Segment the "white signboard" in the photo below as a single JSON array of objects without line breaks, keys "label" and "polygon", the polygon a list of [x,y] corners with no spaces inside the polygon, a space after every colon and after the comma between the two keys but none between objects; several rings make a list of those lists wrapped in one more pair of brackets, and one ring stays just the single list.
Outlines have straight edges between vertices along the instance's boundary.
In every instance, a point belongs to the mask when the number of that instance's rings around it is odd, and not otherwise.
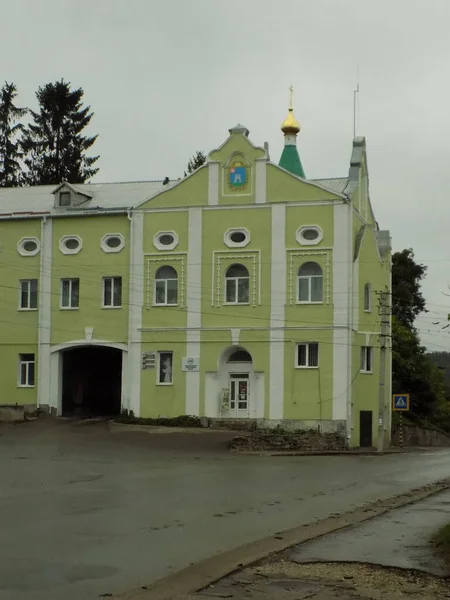
[{"label": "white signboard", "polygon": [[199,370],[199,357],[183,357],[182,360],[182,371],[189,372],[198,372]]}]

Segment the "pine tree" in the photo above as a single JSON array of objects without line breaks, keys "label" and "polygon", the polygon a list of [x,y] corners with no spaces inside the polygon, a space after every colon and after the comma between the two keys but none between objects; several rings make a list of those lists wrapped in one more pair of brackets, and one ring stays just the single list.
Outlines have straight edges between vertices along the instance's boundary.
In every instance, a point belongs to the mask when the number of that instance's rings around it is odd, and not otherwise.
[{"label": "pine tree", "polygon": [[21,167],[20,160],[22,156],[18,139],[18,133],[22,131],[24,127],[19,119],[27,114],[27,109],[15,106],[14,101],[17,95],[17,87],[12,83],[5,82],[4,86],[0,89],[0,187],[16,187],[20,185],[21,181]]},{"label": "pine tree", "polygon": [[[187,170],[189,174],[193,173],[196,170],[206,162],[206,158],[205,154],[201,151],[197,151],[195,155],[190,159],[187,166]],[[185,178],[187,176],[186,171],[184,174]]]},{"label": "pine tree", "polygon": [[22,147],[25,154],[25,164],[28,170],[26,174],[26,182],[30,185],[56,184],[66,181],[73,183],[84,183],[98,172],[98,168],[93,167],[94,163],[98,160],[99,156],[87,157],[86,152],[95,142],[98,136],[89,137],[82,135],[84,128],[89,124],[94,113],[90,112],[90,105],[83,108],[82,101],[84,93],[82,88],[71,90],[70,83],[62,81],[50,83],[38,88],[36,95],[39,106],[39,112],[30,111],[33,121],[24,132],[22,140]]}]

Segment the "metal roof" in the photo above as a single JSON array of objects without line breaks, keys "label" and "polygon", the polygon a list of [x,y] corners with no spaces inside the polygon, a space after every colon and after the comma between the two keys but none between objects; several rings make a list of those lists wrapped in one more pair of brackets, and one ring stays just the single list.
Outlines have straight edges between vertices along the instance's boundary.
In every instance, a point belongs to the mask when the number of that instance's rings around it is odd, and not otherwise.
[{"label": "metal roof", "polygon": [[349,182],[348,176],[343,178],[337,178],[317,179],[309,180],[313,183],[315,183],[332,191],[339,193],[344,193],[344,192]]},{"label": "metal roof", "polygon": [[78,184],[71,187],[82,194],[88,194],[92,199],[87,199],[76,207],[64,208],[54,208],[55,201],[53,193],[58,188],[54,185],[11,188],[0,188],[0,214],[43,213],[61,214],[65,212],[72,213],[78,210],[83,211],[96,210],[110,210],[127,209],[147,200],[163,189],[167,189],[170,185],[163,186],[162,181],[148,181],[146,182],[104,183]]}]

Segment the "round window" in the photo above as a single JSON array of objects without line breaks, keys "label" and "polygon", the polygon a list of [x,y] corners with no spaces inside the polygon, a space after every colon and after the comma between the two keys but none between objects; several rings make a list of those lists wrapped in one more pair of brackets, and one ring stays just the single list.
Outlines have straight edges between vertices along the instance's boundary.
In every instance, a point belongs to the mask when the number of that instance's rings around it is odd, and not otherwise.
[{"label": "round window", "polygon": [[25,241],[22,246],[24,251],[31,253],[36,251],[38,247],[37,242],[32,240],[27,240],[29,241]]},{"label": "round window", "polygon": [[230,234],[230,240],[234,243],[242,243],[245,241],[247,237],[245,233],[241,231],[235,231]]},{"label": "round window", "polygon": [[309,228],[302,231],[301,234],[304,239],[309,241],[313,241],[317,239],[319,237],[319,233],[317,229],[311,228]]},{"label": "round window", "polygon": [[169,234],[161,234],[163,235],[159,236],[158,241],[161,245],[166,246],[168,246],[174,243],[175,241],[175,239],[173,235]]},{"label": "round window", "polygon": [[68,238],[65,243],[65,247],[69,250],[74,250],[78,248],[80,244],[80,242],[75,238]]},{"label": "round window", "polygon": [[118,236],[112,236],[108,238],[107,237],[106,243],[109,248],[117,248],[121,245],[122,241]]}]

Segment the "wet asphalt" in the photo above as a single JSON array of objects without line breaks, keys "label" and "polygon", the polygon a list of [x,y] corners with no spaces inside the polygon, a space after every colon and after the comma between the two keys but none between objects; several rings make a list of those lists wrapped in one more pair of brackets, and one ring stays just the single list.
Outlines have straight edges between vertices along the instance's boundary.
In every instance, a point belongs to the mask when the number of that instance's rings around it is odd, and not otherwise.
[{"label": "wet asphalt", "polygon": [[430,543],[432,536],[443,526],[450,523],[450,491],[444,491],[412,505],[390,511],[386,514],[356,526],[334,533],[297,547],[289,556],[289,560],[300,563],[323,562],[358,562],[384,566],[418,570],[434,575],[446,577],[450,575],[449,564],[439,557]]},{"label": "wet asphalt", "polygon": [[291,457],[243,456],[226,452],[226,443],[233,435],[221,432],[157,434],[130,432],[110,432],[105,424],[78,426],[68,423],[37,422],[24,425],[0,427],[0,600],[84,600],[139,587],[212,555],[283,530],[319,519],[369,501],[402,492],[450,476],[450,450],[382,456],[337,456]]}]

